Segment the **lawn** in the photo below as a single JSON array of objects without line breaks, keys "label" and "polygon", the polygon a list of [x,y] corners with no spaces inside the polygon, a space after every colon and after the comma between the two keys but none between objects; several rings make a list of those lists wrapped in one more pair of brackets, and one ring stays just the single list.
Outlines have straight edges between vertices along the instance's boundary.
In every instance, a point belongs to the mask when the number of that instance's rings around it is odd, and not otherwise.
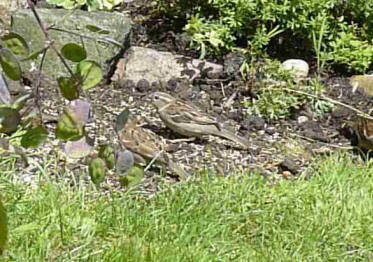
[{"label": "lawn", "polygon": [[19,181],[16,173],[12,172],[14,161],[1,159],[0,189],[9,217],[9,242],[3,261],[210,261],[338,261],[373,260],[373,169],[365,162],[354,163],[345,155],[335,155],[318,161],[313,166],[312,177],[274,183],[255,174],[212,179],[201,175],[191,181],[169,187],[152,198],[141,197],[132,192],[125,193],[103,194],[93,186],[84,187],[78,181],[74,186],[53,182],[41,167],[37,174],[39,183],[33,186]]}]

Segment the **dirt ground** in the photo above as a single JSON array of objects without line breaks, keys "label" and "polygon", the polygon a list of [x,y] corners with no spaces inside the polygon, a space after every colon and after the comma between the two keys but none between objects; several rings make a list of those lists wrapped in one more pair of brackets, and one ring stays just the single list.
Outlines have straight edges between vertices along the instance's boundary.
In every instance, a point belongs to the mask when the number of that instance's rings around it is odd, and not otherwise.
[{"label": "dirt ground", "polygon": [[[250,99],[253,94],[247,93],[244,82],[234,74],[219,76],[215,79],[208,79],[203,76],[192,83],[177,79],[170,81],[161,86],[141,83],[112,83],[101,86],[89,94],[95,121],[89,124],[87,129],[92,137],[96,138],[96,145],[106,143],[118,144],[113,128],[116,117],[125,107],[130,108],[132,114],[143,116],[144,126],[166,139],[169,152],[173,159],[182,165],[189,174],[196,174],[207,171],[218,176],[247,173],[251,171],[267,176],[289,179],[294,178],[306,170],[313,158],[338,151],[347,151],[353,156],[357,156],[350,146],[357,142],[351,124],[357,114],[341,106],[335,106],[333,111],[320,117],[312,114],[309,103],[297,110],[288,118],[274,121],[257,116],[247,115],[242,103],[246,99]],[[146,94],[161,90],[190,101],[216,117],[227,126],[233,128],[250,141],[251,147],[247,150],[242,149],[230,142],[216,137],[209,137],[188,141],[166,128],[159,118],[154,108],[146,99]],[[182,34],[163,21],[153,20],[147,9],[145,1],[133,1],[126,8],[126,12],[130,14],[135,22],[132,44],[194,57],[198,57],[198,53],[189,50]],[[332,71],[323,76],[322,83],[325,88],[325,96],[367,112],[372,108],[371,100],[359,92],[353,92],[349,80],[350,75],[344,72]],[[58,116],[63,106],[62,100],[52,100],[48,98],[58,96],[55,88],[51,88],[51,82],[41,87],[41,99],[45,113]],[[175,182],[177,178],[159,175],[159,169],[155,168],[147,172],[142,188],[148,192],[155,192],[164,180]],[[59,145],[53,143],[38,150],[52,157],[59,157],[55,150]],[[73,163],[69,168],[87,171],[85,163]],[[22,169],[24,173],[31,174],[37,169],[32,165],[26,169]],[[113,175],[108,185],[119,185]],[[311,60],[311,77],[315,72],[314,61]],[[222,106],[233,97],[233,101],[226,107]],[[52,122],[48,127],[51,131],[56,127]],[[81,176],[81,172],[73,172],[74,177]],[[56,167],[55,174],[61,174]],[[222,60],[212,60],[222,64]],[[28,81],[34,82],[32,75]],[[82,177],[87,180],[87,176]]]}]

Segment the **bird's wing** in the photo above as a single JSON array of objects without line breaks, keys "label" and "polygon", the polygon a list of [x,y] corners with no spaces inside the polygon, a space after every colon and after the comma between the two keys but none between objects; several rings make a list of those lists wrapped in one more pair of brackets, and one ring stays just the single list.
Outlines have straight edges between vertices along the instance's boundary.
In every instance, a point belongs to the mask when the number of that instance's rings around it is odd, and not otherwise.
[{"label": "bird's wing", "polygon": [[170,102],[168,106],[163,109],[163,113],[169,116],[174,122],[179,123],[193,123],[201,125],[214,125],[218,126],[219,124],[216,120],[216,119],[212,117],[207,114],[202,112],[197,108],[189,104],[185,103],[181,101],[172,101],[174,102]]}]

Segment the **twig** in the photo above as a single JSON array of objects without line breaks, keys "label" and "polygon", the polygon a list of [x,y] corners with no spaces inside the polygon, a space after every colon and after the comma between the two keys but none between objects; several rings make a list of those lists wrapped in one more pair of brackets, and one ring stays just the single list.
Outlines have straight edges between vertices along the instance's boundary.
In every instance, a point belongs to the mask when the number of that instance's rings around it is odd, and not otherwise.
[{"label": "twig", "polygon": [[159,151],[161,152],[157,152],[157,153],[149,163],[144,170],[145,173],[151,166],[159,157],[162,152],[163,154],[163,151]]},{"label": "twig", "polygon": [[[72,70],[63,57],[57,49],[54,44],[54,41],[50,39],[49,34],[47,29],[50,29],[45,27],[40,18],[40,17],[36,11],[35,7],[31,0],[27,0],[28,5],[33,13],[38,23],[40,28],[44,35],[44,37],[50,48],[54,49],[53,50],[57,55],[67,70],[73,79],[76,77],[72,71]],[[81,88],[79,84],[78,87],[78,93],[84,93]]]},{"label": "twig", "polygon": [[53,27],[50,27],[49,29],[66,33],[84,38],[91,40],[93,40],[106,43],[112,44],[120,48],[123,48],[123,45],[115,40],[110,38],[104,37],[93,37],[85,35],[67,30]]},{"label": "twig", "polygon": [[[281,89],[286,91],[301,94],[310,97],[318,99],[327,101],[332,103],[346,108],[356,113],[360,116],[362,117],[373,121],[373,117],[366,113],[354,107],[339,101],[338,101],[326,96],[319,96],[307,93],[308,92],[298,91],[300,90],[295,90],[283,87]],[[277,89],[275,88],[269,88],[272,89]]]}]

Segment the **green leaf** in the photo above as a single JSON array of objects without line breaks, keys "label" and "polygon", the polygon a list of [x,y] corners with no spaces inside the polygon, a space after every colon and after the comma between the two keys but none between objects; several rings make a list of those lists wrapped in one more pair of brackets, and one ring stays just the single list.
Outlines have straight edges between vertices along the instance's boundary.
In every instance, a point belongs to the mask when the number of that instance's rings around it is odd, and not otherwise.
[{"label": "green leaf", "polygon": [[4,133],[8,134],[13,132],[16,131],[19,124],[21,120],[21,117],[18,111],[12,108],[6,107],[1,107],[0,110],[0,133]]},{"label": "green leaf", "polygon": [[113,169],[115,165],[115,155],[114,148],[111,146],[107,144],[103,145],[101,145],[99,149],[99,153],[98,156],[103,159],[105,160],[106,165],[108,168],[109,169]]},{"label": "green leaf", "polygon": [[36,148],[43,144],[47,138],[48,132],[45,127],[43,127],[41,125],[27,131],[26,134],[23,135],[21,141],[21,145],[25,148]]},{"label": "green leaf", "polygon": [[10,50],[1,47],[0,52],[0,63],[5,74],[11,79],[16,81],[21,79],[21,68],[17,59]]},{"label": "green leaf", "polygon": [[62,140],[65,141],[76,141],[83,137],[83,124],[80,118],[73,110],[69,108],[65,108],[60,120],[58,121],[55,133],[57,138]]},{"label": "green leaf", "polygon": [[4,46],[10,50],[13,54],[21,56],[28,56],[29,52],[29,48],[27,43],[24,38],[17,34],[13,32],[10,33],[2,37],[1,39],[3,42]]},{"label": "green leaf", "polygon": [[100,34],[110,34],[110,31],[106,30],[94,25],[86,25],[86,28],[92,32],[94,32]]},{"label": "green leaf", "polygon": [[81,46],[77,44],[73,43],[68,43],[61,48],[61,54],[67,59],[74,62],[79,62],[87,58],[87,54],[84,48]]},{"label": "green leaf", "polygon": [[124,127],[128,120],[130,112],[128,108],[125,108],[118,116],[116,120],[116,124],[115,128],[116,132],[120,132]]},{"label": "green leaf", "polygon": [[2,255],[6,245],[8,234],[7,218],[6,211],[2,203],[0,198],[0,255]]},{"label": "green leaf", "polygon": [[144,176],[144,171],[142,167],[137,166],[133,166],[128,172],[128,173],[125,177],[121,177],[119,180],[121,185],[125,187],[131,187],[136,185],[140,183],[142,180]]},{"label": "green leaf", "polygon": [[71,101],[78,98],[79,96],[77,87],[74,80],[70,77],[61,77],[57,79],[57,80],[59,88],[63,97],[70,101]]},{"label": "green leaf", "polygon": [[24,59],[22,59],[22,61],[35,60],[37,59],[39,55],[43,53],[45,51],[47,51],[46,48],[44,48],[38,51],[36,51],[32,53],[27,57]]},{"label": "green leaf", "polygon": [[78,63],[77,68],[77,75],[81,77],[82,79],[82,88],[84,91],[94,87],[95,86],[99,84],[102,79],[102,71],[98,63],[89,60],[85,60]]},{"label": "green leaf", "polygon": [[95,158],[90,162],[89,167],[89,174],[93,183],[97,186],[103,182],[105,178],[105,163],[103,159],[99,158]]}]

